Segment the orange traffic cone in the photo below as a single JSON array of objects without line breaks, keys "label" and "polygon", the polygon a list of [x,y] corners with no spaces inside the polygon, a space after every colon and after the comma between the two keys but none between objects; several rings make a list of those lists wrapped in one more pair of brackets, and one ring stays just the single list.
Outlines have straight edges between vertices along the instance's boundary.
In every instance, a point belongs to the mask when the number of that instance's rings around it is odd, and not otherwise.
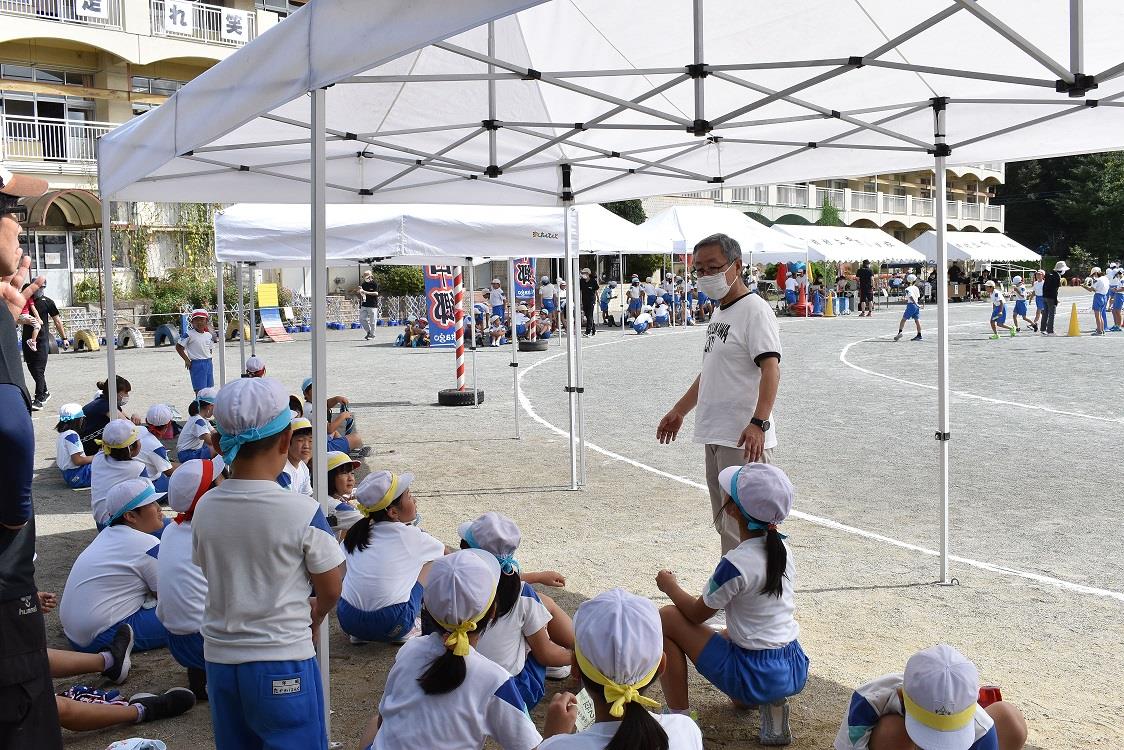
[{"label": "orange traffic cone", "polygon": [[1081,336],[1078,315],[1077,304],[1073,302],[1071,313],[1071,315],[1068,332],[1067,336],[1072,337]]}]

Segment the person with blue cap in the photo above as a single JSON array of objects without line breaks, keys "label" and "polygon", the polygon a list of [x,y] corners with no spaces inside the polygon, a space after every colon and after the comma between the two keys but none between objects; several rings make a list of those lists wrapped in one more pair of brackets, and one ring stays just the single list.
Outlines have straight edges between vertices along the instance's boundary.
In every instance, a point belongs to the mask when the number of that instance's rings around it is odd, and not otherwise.
[{"label": "person with blue cap", "polygon": [[[701,596],[694,597],[682,588],[671,571],[660,570],[655,583],[674,602],[661,610],[665,638],[666,668],[661,680],[669,711],[690,714],[686,661],[689,657],[701,675],[738,705],[761,706],[760,742],[765,745],[785,745],[791,743],[787,697],[800,693],[808,678],[808,660],[798,641],[799,626],[794,618],[796,574],[791,552],[778,528],[792,510],[795,488],[782,470],[770,464],[752,463],[724,468],[719,475],[719,484],[728,499],[722,509],[736,524],[742,543],[722,557]],[[717,633],[705,623],[720,610],[725,610],[726,630]]]},{"label": "person with blue cap", "polygon": [[180,432],[177,442],[177,460],[182,463],[195,459],[210,459],[217,455],[217,437],[209,420],[213,415],[218,389],[213,387],[201,389],[188,407],[189,417]]},{"label": "person with blue cap", "polygon": [[[208,692],[217,750],[327,750],[323,695],[314,644],[321,622],[335,606],[341,592],[343,555],[317,501],[279,486],[276,480],[287,462],[292,416],[287,392],[277,380],[268,377],[235,379],[221,388],[214,404],[220,450],[232,476],[207,493],[192,515],[192,560],[200,568],[208,584],[201,627]],[[253,529],[254,544],[247,544],[247,529]]]},{"label": "person with blue cap", "polygon": [[56,462],[64,480],[71,488],[77,490],[89,488],[91,483],[91,468],[92,458],[85,454],[79,434],[83,426],[85,416],[81,406],[76,403],[67,403],[60,407],[56,430],[59,434],[56,444]]}]

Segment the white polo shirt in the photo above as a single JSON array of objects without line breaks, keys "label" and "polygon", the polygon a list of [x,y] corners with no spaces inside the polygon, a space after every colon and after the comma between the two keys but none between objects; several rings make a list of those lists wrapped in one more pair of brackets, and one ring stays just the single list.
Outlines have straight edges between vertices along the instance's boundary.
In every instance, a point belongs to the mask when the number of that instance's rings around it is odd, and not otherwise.
[{"label": "white polo shirt", "polygon": [[146,475],[146,465],[141,461],[134,459],[123,461],[109,458],[103,451],[99,451],[92,459],[91,468],[91,507],[94,519],[99,523],[104,523],[108,520],[106,510],[106,501],[108,493],[111,488],[124,481]]},{"label": "white polo shirt", "polygon": [[785,574],[782,580],[782,594],[778,597],[762,593],[766,578],[766,563],[765,536],[744,540],[740,545],[723,556],[710,579],[703,600],[707,606],[717,610],[726,610],[726,625],[731,641],[742,648],[751,650],[774,649],[783,647],[798,637],[800,627],[794,618],[795,606],[793,592],[796,576],[792,551],[785,545],[788,550]]},{"label": "white polo shirt", "polygon": [[167,450],[161,441],[146,428],[142,427],[140,440],[141,444],[141,450],[136,459],[147,466],[146,473],[154,479],[172,467],[167,457]]},{"label": "white polo shirt", "polygon": [[633,322],[635,326],[636,325],[648,324],[650,325],[653,323],[653,319],[652,315],[646,312],[642,312],[634,318]]},{"label": "white polo shirt", "polygon": [[[757,405],[761,374],[759,363],[773,354],[779,360],[781,352],[779,329],[773,310],[760,295],[748,293],[727,306],[719,306],[708,325],[695,417],[694,442],[736,448],[742,432],[749,424]],[[765,435],[764,449],[777,446],[775,421]]]},{"label": "white polo shirt", "polygon": [[[619,721],[596,722],[586,729],[577,733],[556,735],[547,739],[539,746],[541,750],[604,750],[615,736],[621,724]],[[703,746],[700,728],[689,716],[670,714],[650,714],[661,725],[668,737],[668,750],[702,750]]]},{"label": "white polo shirt", "polygon": [[310,574],[328,573],[343,562],[343,556],[318,503],[280,487],[275,480],[247,480],[229,479],[203,496],[192,520],[193,562],[200,567],[209,585],[201,630],[206,661],[229,664],[263,661],[299,661],[314,658],[315,652],[310,633],[311,615],[308,599],[311,592]]},{"label": "white polo shirt", "polygon": [[541,300],[554,300],[558,291],[558,286],[552,283],[548,283],[540,286],[539,292]]},{"label": "white polo shirt", "polygon": [[299,461],[295,466],[287,460],[283,470],[290,478],[289,490],[305,495],[309,497],[313,497],[313,490],[311,485],[310,474],[308,467],[303,461]]},{"label": "white polo shirt", "polygon": [[355,608],[370,612],[407,601],[424,564],[444,556],[444,543],[415,526],[393,521],[384,521],[372,524],[370,543],[365,549],[346,554],[347,569],[343,584],[342,598]]},{"label": "white polo shirt", "polygon": [[71,457],[76,454],[83,454],[83,448],[78,433],[73,430],[66,430],[58,435],[56,443],[56,460],[58,468],[64,471],[78,468],[78,465],[74,463]]},{"label": "white polo shirt", "polygon": [[211,433],[211,427],[207,419],[197,414],[186,421],[179,435],[177,442],[177,451],[197,450],[204,445],[203,437]]},{"label": "white polo shirt", "polygon": [[492,623],[481,637],[476,648],[483,655],[503,667],[513,676],[517,676],[523,671],[528,650],[526,639],[546,627],[552,617],[532,587],[528,583],[523,583],[520,595],[510,611],[501,618]]},{"label": "white polo shirt", "polygon": [[189,359],[194,360],[212,359],[214,339],[213,341],[213,332],[209,331],[203,332],[199,332],[192,328],[188,328],[186,335],[180,338],[179,343],[184,349]]},{"label": "white polo shirt", "polygon": [[539,746],[542,741],[509,672],[471,648],[465,659],[466,671],[464,682],[451,692],[438,695],[425,695],[418,680],[434,661],[446,651],[443,635],[439,633],[411,639],[400,648],[388,676],[378,710],[382,723],[373,743],[374,750],[479,750],[488,736],[505,750],[530,750]]},{"label": "white polo shirt", "polygon": [[179,524],[174,522],[167,525],[162,533],[159,558],[157,562],[158,575],[166,584],[159,597],[157,607],[157,616],[169,632],[179,635],[198,633],[202,625],[207,593],[207,581],[201,569],[192,562],[192,530],[190,521]]},{"label": "white polo shirt", "polygon": [[1109,290],[1109,280],[1103,275],[1096,278],[1093,282],[1093,291],[1098,294],[1107,294]]},{"label": "white polo shirt", "polygon": [[66,582],[58,613],[66,636],[78,646],[87,646],[102,632],[139,611],[151,593],[157,592],[157,559],[161,541],[152,535],[124,525],[115,525],[101,531],[75,561]]},{"label": "white polo shirt", "polygon": [[1044,286],[1044,279],[1039,281],[1035,281],[1033,284],[1034,295],[1037,297],[1043,296]]},{"label": "white polo shirt", "polygon": [[502,288],[489,288],[487,291],[489,301],[489,305],[493,308],[504,303],[505,296]]}]

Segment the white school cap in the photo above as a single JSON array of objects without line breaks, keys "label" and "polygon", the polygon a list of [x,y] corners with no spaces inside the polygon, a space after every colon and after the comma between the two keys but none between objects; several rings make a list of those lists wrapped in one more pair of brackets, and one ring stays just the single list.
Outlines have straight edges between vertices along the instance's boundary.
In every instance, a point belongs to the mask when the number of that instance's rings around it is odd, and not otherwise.
[{"label": "white school cap", "polygon": [[497,558],[503,572],[509,574],[519,571],[518,563],[513,556],[521,541],[521,532],[513,520],[498,512],[489,512],[472,521],[461,523],[458,528],[458,536],[473,548],[484,550]]},{"label": "white school cap", "polygon": [[423,598],[425,608],[440,626],[450,634],[444,644],[457,655],[466,657],[469,652],[468,634],[476,629],[479,622],[491,612],[501,572],[499,564],[494,556],[481,550],[469,549],[442,556],[432,563]]},{"label": "white school cap", "polygon": [[76,403],[66,403],[61,406],[59,410],[59,421],[64,422],[71,421],[85,416],[82,406]]},{"label": "white school cap", "polygon": [[582,603],[574,616],[575,656],[582,673],[589,679],[605,688],[605,695],[612,717],[621,718],[626,703],[637,702],[647,708],[658,708],[658,703],[639,695],[638,691],[654,680],[663,655],[663,635],[660,615],[655,605],[649,600],[616,587]]},{"label": "white school cap", "polygon": [[498,278],[494,278],[491,283],[494,284],[499,284],[501,283],[499,279]]},{"label": "white school cap", "polygon": [[248,373],[258,372],[265,369],[265,365],[264,360],[256,356],[251,356],[246,360],[245,367],[245,371]]},{"label": "white school cap", "polygon": [[369,474],[362,480],[356,489],[355,494],[357,500],[369,513],[377,512],[386,508],[396,499],[404,494],[414,479],[414,474],[407,472],[400,474],[396,474],[387,470],[380,470]]},{"label": "white school cap", "polygon": [[915,653],[907,662],[904,675],[903,696],[906,732],[915,744],[928,750],[968,750],[975,741],[974,721],[979,691],[979,678],[976,666],[953,647],[941,644]]},{"label": "white school cap", "polygon": [[541,278],[541,282],[544,283],[549,283],[549,276],[545,275],[544,274]]},{"label": "white school cap", "polygon": [[100,442],[107,455],[111,449],[125,448],[133,444],[140,436],[139,428],[130,420],[122,419],[116,419],[109,422],[102,431],[102,438]]},{"label": "white school cap", "polygon": [[1093,274],[1099,275],[1102,273],[1102,269],[1099,267],[1093,267],[1090,271],[1091,276]]},{"label": "white school cap", "polygon": [[[306,429],[311,430],[313,426],[310,420],[302,416],[292,416],[291,427],[292,431],[295,432],[299,430]],[[290,415],[295,415],[295,412],[290,411]]]},{"label": "white school cap", "polygon": [[217,456],[212,459],[192,459],[181,464],[173,473],[169,479],[167,496],[169,505],[172,509],[180,513],[187,513],[197,501],[212,485],[214,481],[223,471],[225,464],[221,456]]},{"label": "white school cap", "polygon": [[173,416],[170,407],[165,404],[154,404],[146,411],[146,422],[151,425],[159,427],[165,426],[172,421]]},{"label": "white school cap", "polygon": [[209,313],[205,309],[199,308],[195,308],[190,314],[190,319],[193,320],[199,318],[209,318]]},{"label": "white school cap", "polygon": [[229,382],[221,388],[215,401],[215,418],[221,437],[222,452],[228,465],[233,462],[241,445],[250,442],[263,439],[279,433],[286,429],[290,423],[289,396],[282,384],[274,378],[241,378]]},{"label": "white school cap", "polygon": [[97,520],[107,526],[122,516],[127,512],[157,501],[165,493],[157,493],[151,482],[147,479],[138,477],[118,483],[111,488],[107,495],[103,518]]},{"label": "white school cap", "polygon": [[984,283],[985,287],[995,287],[996,285],[994,281],[992,280],[988,280]]},{"label": "white school cap", "polygon": [[220,389],[216,387],[208,387],[200,390],[195,398],[200,402],[205,403],[215,403],[217,397]]},{"label": "white school cap", "polygon": [[767,525],[781,524],[792,510],[795,490],[787,475],[777,467],[762,463],[749,463],[743,466],[727,467],[720,472],[718,480],[721,488],[729,495],[742,513],[752,519]]}]

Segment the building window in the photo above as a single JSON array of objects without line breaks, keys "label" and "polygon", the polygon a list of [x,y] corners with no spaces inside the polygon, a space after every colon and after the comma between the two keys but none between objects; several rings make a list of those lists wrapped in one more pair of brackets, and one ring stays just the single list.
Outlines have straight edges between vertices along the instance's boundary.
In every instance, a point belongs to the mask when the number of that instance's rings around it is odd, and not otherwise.
[{"label": "building window", "polygon": [[21,81],[34,81],[48,84],[91,87],[92,83],[92,74],[87,72],[70,71],[11,64],[1,64],[0,69],[0,78]]},{"label": "building window", "polygon": [[42,94],[31,94],[20,92],[7,92],[0,90],[0,114],[16,117],[78,121],[93,120],[95,100],[76,97],[65,97]]},{"label": "building window", "polygon": [[256,0],[255,4],[257,8],[274,12],[282,17],[286,17],[290,14],[298,10],[305,4],[304,0]]},{"label": "building window", "polygon": [[131,89],[133,92],[169,96],[173,94],[186,84],[176,80],[138,76],[131,77]]}]

